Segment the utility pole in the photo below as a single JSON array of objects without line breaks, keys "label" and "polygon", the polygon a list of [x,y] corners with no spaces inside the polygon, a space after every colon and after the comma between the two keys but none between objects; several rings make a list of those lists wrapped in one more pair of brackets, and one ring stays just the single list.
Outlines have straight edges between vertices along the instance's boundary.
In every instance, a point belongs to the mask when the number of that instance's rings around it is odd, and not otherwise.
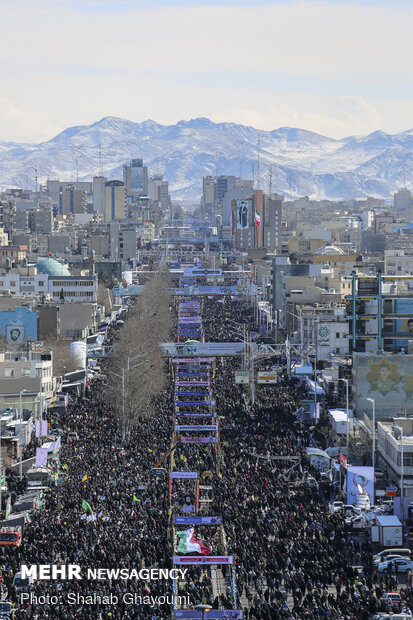
[{"label": "utility pole", "polygon": [[319,324],[318,320],[316,320],[314,326],[315,324],[315,351],[314,374],[314,414],[316,420],[317,412],[317,374],[318,352],[318,324]]}]

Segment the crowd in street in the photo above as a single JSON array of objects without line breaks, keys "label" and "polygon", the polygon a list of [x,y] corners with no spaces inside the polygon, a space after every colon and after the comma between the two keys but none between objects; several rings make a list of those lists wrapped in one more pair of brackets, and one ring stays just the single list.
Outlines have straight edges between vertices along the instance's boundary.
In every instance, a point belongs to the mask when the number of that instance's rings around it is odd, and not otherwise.
[{"label": "crowd in street", "polygon": [[[246,387],[235,385],[233,372],[240,369],[240,359],[217,359],[212,388],[220,421],[220,447],[178,444],[173,455],[176,470],[207,472],[213,488],[207,514],[222,516],[228,552],[236,562],[236,605],[248,620],[367,619],[377,610],[388,611],[380,596],[392,583],[378,580],[372,565],[371,544],[348,540],[341,516],[329,512],[328,502],[333,492],[328,482],[312,488],[306,482],[308,476],[319,477],[306,458],[305,449],[310,440],[309,431],[295,421],[294,412],[303,393],[281,373],[278,385],[257,387],[255,406],[249,407]],[[168,480],[168,460],[163,465],[165,476],[154,476],[152,470],[160,458],[169,450],[173,431],[174,391],[172,376],[146,417],[140,419],[127,443],[123,441],[107,403],[102,379],[93,379],[82,398],[74,400],[63,413],[47,412],[51,435],[54,429],[77,433],[79,440],[63,441],[59,462],[64,484],[49,491],[45,503],[25,529],[22,547],[1,547],[1,577],[7,597],[17,605],[16,619],[140,620],[170,617],[170,606],[128,605],[121,600],[125,591],[143,596],[172,595],[170,581],[110,580],[38,581],[29,588],[34,596],[56,595],[58,604],[21,604],[12,580],[22,564],[70,564],[98,568],[172,568],[171,521]],[[221,303],[208,298],[203,305],[203,323],[206,341],[234,340],[233,320],[252,328],[251,309],[243,302],[227,298]],[[190,568],[184,581],[179,584],[179,595],[189,595],[188,608],[200,603],[228,609],[232,604],[229,567],[223,567],[229,588],[214,600],[210,569]],[[67,604],[68,591],[83,596],[94,594],[119,597],[117,604]],[[174,487],[172,503],[194,503],[194,489],[181,482]],[[21,482],[9,474],[8,485],[15,494],[21,489]],[[413,597],[408,589],[401,591],[406,601],[413,609]],[[365,568],[362,577],[354,567],[355,560]],[[294,462],[288,458],[299,456],[298,466],[288,472]]]},{"label": "crowd in street", "polygon": [[[380,596],[395,585],[392,575],[379,579],[372,565],[372,545],[367,542],[361,545],[347,536],[342,515],[331,513],[328,504],[332,491],[331,485],[321,481],[318,473],[309,463],[304,451],[310,440],[310,432],[296,422],[294,412],[303,393],[281,373],[277,386],[257,386],[254,407],[245,407],[244,387],[234,385],[234,371],[239,368],[239,362],[223,360],[217,366],[213,388],[217,401],[217,412],[223,417],[221,425],[222,462],[220,467],[221,475],[214,483],[212,513],[221,510],[228,542],[228,552],[236,558],[238,609],[244,606],[244,616],[252,620],[323,618],[343,619],[354,618],[366,620],[377,611],[392,611],[388,604]],[[221,338],[233,331],[232,319],[247,323],[250,330],[253,326],[249,309],[239,307],[237,314],[229,305],[223,305],[218,330]],[[299,466],[288,472],[294,461],[271,459],[299,455]],[[402,589],[402,599],[413,608],[413,597],[409,589]],[[208,340],[215,341],[214,324],[212,320],[205,335]],[[308,475],[318,479],[319,488],[307,486]],[[212,316],[216,311],[215,306],[208,301],[204,310]],[[354,568],[355,564],[364,565],[363,576]]]}]

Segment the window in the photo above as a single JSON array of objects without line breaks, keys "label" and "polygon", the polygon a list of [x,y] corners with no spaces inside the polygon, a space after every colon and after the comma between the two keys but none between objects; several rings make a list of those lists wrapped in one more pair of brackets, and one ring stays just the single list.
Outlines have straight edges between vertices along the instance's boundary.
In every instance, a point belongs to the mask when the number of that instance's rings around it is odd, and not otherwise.
[{"label": "window", "polygon": [[11,287],[15,287],[16,286],[16,282],[14,281],[10,281],[10,285]]},{"label": "window", "polygon": [[336,332],[336,338],[339,339],[340,337],[340,333],[338,332]]},{"label": "window", "polygon": [[21,375],[22,377],[29,376],[30,376],[31,373],[30,369],[26,368],[21,368]]},{"label": "window", "polygon": [[9,367],[8,369],[7,366],[4,370],[4,376],[9,378],[14,377],[14,368]]},{"label": "window", "polygon": [[40,286],[44,286],[44,281],[39,281],[38,285]]}]

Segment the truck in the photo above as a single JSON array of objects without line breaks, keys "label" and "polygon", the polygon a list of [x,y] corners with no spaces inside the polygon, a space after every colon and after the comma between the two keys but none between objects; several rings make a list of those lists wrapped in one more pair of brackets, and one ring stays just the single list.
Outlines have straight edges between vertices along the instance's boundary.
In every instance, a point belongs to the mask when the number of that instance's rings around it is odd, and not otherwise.
[{"label": "truck", "polygon": [[378,530],[378,541],[382,547],[403,547],[403,527],[398,517],[394,515],[381,515],[376,517],[376,521]]},{"label": "truck", "polygon": [[22,537],[22,531],[20,526],[6,526],[4,525],[0,527],[0,546],[20,546]]}]

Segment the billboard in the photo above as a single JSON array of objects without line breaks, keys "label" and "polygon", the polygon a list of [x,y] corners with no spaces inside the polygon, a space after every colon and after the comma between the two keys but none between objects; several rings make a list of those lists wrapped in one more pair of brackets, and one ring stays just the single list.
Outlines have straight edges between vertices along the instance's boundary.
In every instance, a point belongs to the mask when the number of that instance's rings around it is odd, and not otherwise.
[{"label": "billboard", "polygon": [[190,341],[185,343],[163,343],[161,346],[165,355],[174,357],[181,356],[186,358],[192,355],[195,357],[202,355],[209,356],[227,356],[242,355],[244,352],[244,342],[223,342],[215,343],[211,342],[201,343],[194,341]]},{"label": "billboard", "polygon": [[354,358],[354,372],[355,404],[359,418],[365,412],[371,417],[372,404],[367,402],[366,398],[374,398],[376,417],[386,417],[397,414],[405,410],[409,413],[413,413],[413,355],[376,355],[355,353]]},{"label": "billboard", "polygon": [[235,383],[238,384],[249,384],[249,372],[247,371],[237,371],[239,372],[235,372]]},{"label": "billboard", "polygon": [[394,342],[395,347],[400,351],[402,347],[407,353],[408,347],[408,340],[413,340],[413,299],[396,299],[394,302],[394,310],[395,314],[399,314],[403,316],[395,321],[395,332],[399,335],[406,334],[406,338],[397,338]]},{"label": "billboard", "polygon": [[277,382],[277,374],[274,372],[259,372],[257,376],[257,382],[260,384],[276,384]]},{"label": "billboard", "polygon": [[237,200],[237,208],[236,212],[237,224],[237,229],[240,230],[248,229],[249,225],[249,200]]},{"label": "billboard", "polygon": [[363,491],[366,491],[370,499],[371,504],[374,504],[374,467],[368,466],[347,466],[347,504],[354,504],[359,493],[359,485]]}]

